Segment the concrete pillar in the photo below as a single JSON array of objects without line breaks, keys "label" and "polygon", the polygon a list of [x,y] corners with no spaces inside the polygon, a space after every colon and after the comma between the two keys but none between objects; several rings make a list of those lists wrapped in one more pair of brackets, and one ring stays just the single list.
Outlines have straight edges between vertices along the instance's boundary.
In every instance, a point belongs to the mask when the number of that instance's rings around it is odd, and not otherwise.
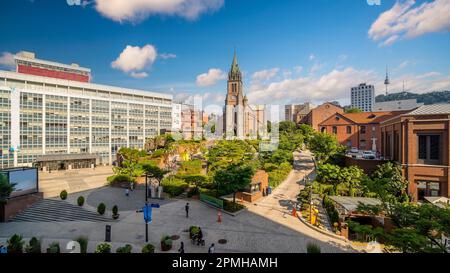
[{"label": "concrete pillar", "polygon": [[11,123],[11,128],[10,126],[11,133],[10,137],[11,141],[11,146],[13,153],[13,166],[16,167],[18,166],[18,150],[20,147],[20,91],[12,87],[10,100],[11,106],[10,111]]}]

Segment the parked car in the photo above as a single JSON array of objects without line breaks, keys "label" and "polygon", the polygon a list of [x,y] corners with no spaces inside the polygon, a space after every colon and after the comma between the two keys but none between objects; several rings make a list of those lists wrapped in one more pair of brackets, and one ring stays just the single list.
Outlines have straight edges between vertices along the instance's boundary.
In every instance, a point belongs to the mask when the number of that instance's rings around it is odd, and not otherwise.
[{"label": "parked car", "polygon": [[362,156],[365,159],[376,159],[376,153],[372,151],[363,151]]},{"label": "parked car", "polygon": [[355,158],[357,158],[360,153],[358,149],[354,147],[352,147],[347,153],[348,156]]}]

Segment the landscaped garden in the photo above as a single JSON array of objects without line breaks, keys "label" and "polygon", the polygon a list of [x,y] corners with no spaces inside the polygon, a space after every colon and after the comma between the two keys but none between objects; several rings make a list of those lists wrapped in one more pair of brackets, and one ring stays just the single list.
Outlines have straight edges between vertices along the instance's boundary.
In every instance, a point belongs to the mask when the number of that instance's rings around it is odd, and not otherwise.
[{"label": "landscaped garden", "polygon": [[[341,229],[347,229],[353,240],[361,242],[377,241],[384,244],[386,251],[417,252],[448,252],[444,237],[450,236],[450,207],[441,208],[431,204],[419,204],[410,202],[407,192],[408,183],[402,175],[400,167],[392,161],[378,166],[374,172],[369,175],[357,166],[344,166],[342,162],[344,147],[340,146],[334,136],[324,133],[314,133],[307,143],[310,150],[315,154],[316,162],[316,180],[307,182],[305,188],[300,192],[298,199],[302,206],[303,216],[310,221],[310,200],[311,194],[317,194],[323,199],[322,204],[327,213],[330,223],[339,234]],[[339,213],[334,202],[330,199],[335,196],[376,198],[380,205],[368,205],[360,203],[355,211],[357,215],[364,217],[382,218],[384,225],[375,225],[357,221],[358,217],[347,219],[340,219]]]},{"label": "landscaped garden", "polygon": [[249,187],[252,178],[257,170],[265,170],[269,176],[269,185],[273,188],[277,187],[281,182],[285,180],[292,169],[293,159],[293,152],[303,146],[305,140],[310,138],[311,131],[310,127],[298,126],[292,122],[280,122],[279,127],[279,144],[278,149],[272,152],[259,152],[260,140],[220,140],[208,144],[208,149],[205,141],[175,141],[171,136],[159,136],[148,140],[144,150],[123,148],[118,151],[118,164],[114,169],[114,175],[108,178],[108,182],[113,186],[128,187],[143,180],[143,175],[147,173],[152,179],[156,179],[163,187],[164,192],[171,198],[186,193],[187,197],[196,198],[202,194],[218,198],[227,195],[233,195],[233,202],[224,200],[224,209],[231,212],[239,211],[244,207],[236,202],[236,193]]}]

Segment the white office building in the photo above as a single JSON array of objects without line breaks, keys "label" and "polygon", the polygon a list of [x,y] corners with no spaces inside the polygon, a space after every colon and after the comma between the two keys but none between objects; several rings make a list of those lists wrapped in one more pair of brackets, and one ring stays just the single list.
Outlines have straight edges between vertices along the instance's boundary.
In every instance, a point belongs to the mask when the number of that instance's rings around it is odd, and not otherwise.
[{"label": "white office building", "polygon": [[351,107],[353,108],[357,108],[363,111],[364,112],[371,112],[374,110],[375,96],[375,89],[373,85],[368,85],[365,83],[363,83],[359,85],[359,86],[351,88]]},{"label": "white office building", "polygon": [[122,147],[142,148],[147,138],[155,136],[166,131],[170,131],[172,126],[172,95],[123,88],[90,83],[90,70],[74,64],[68,65],[36,59],[32,53],[16,57],[17,72],[0,70],[0,168],[37,165],[44,170],[70,169],[91,167],[95,164],[110,165],[115,161],[117,151]]}]

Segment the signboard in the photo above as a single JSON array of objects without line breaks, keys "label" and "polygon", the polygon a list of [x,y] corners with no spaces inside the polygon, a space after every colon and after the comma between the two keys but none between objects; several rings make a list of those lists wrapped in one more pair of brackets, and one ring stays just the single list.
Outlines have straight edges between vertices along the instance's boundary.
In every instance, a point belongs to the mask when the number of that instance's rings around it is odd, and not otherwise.
[{"label": "signboard", "polygon": [[38,172],[37,168],[16,168],[14,169],[5,169],[0,172],[7,177],[10,184],[15,184],[14,190],[11,195],[12,197],[38,192]]},{"label": "signboard", "polygon": [[144,220],[146,223],[150,223],[152,220],[152,209],[154,208],[158,208],[161,206],[158,204],[145,204],[145,205],[142,210],[144,218]]},{"label": "signboard", "polygon": [[200,201],[204,202],[218,208],[223,209],[224,205],[224,201],[220,199],[208,195],[202,194],[200,194]]}]

